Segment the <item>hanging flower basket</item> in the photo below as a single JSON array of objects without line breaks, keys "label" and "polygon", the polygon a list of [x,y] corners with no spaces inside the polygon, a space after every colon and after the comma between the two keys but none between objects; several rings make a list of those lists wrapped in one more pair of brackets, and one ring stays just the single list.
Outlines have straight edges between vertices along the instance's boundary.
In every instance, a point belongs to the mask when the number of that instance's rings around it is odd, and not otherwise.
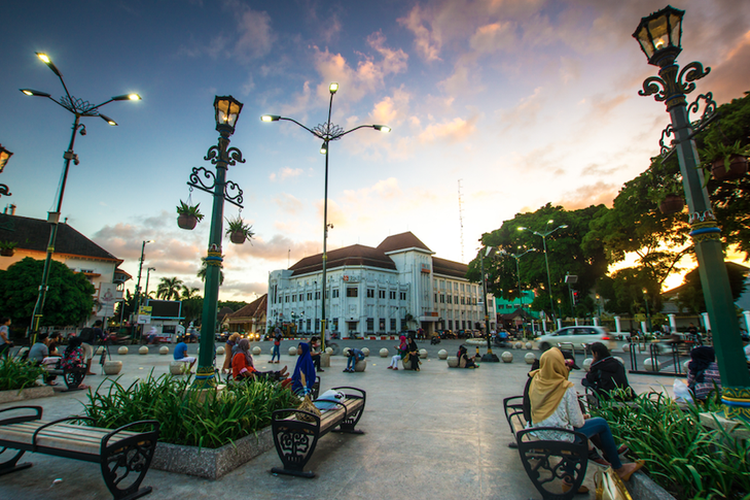
[{"label": "hanging flower basket", "polygon": [[9,257],[14,255],[15,248],[18,244],[16,242],[8,241],[0,241],[0,256],[4,256]]},{"label": "hanging flower basket", "polygon": [[0,249],[0,256],[10,257],[14,255],[14,249],[10,249],[2,248],[4,249]]},{"label": "hanging flower basket", "polygon": [[678,195],[672,194],[668,194],[665,198],[659,205],[659,209],[663,214],[668,215],[676,213],[681,212],[684,206],[684,202],[682,198]]},{"label": "hanging flower basket", "polygon": [[177,219],[178,225],[181,229],[193,230],[197,224],[198,218],[192,215],[186,214],[180,214]]},{"label": "hanging flower basket", "polygon": [[191,230],[195,228],[196,224],[202,220],[204,215],[198,210],[199,204],[193,206],[180,200],[180,204],[177,208],[178,217],[177,221],[180,228],[188,230]]},{"label": "hanging flower basket", "polygon": [[712,176],[717,180],[722,181],[726,181],[735,180],[740,178],[748,172],[748,159],[744,156],[735,154],[728,157],[726,160],[723,158],[715,160],[712,164],[711,171]]},{"label": "hanging flower basket", "polygon": [[243,244],[247,239],[251,239],[254,235],[251,225],[245,224],[240,216],[233,220],[227,219],[228,227],[226,234],[229,235],[231,242],[237,244]]},{"label": "hanging flower basket", "polygon": [[246,234],[242,231],[233,231],[229,233],[230,239],[231,242],[237,244],[243,244],[246,240],[247,239]]}]

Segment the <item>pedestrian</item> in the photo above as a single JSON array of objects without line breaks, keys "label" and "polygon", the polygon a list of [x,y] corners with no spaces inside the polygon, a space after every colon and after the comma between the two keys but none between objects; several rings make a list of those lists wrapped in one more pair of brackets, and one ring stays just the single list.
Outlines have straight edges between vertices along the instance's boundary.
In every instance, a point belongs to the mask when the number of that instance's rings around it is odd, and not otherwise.
[{"label": "pedestrian", "polygon": [[406,338],[404,335],[400,335],[400,344],[397,346],[395,346],[397,353],[391,358],[391,362],[387,368],[388,369],[398,370],[398,362],[403,359],[403,357],[406,353],[407,344],[406,342]]},{"label": "pedestrian", "polygon": [[363,352],[359,349],[353,348],[349,348],[346,353],[347,358],[347,367],[342,371],[345,372],[354,373],[355,371],[356,363],[362,360],[364,360],[365,356]]},{"label": "pedestrian", "polygon": [[[277,327],[274,331],[274,342],[272,350],[272,355],[270,363],[280,363],[280,347],[282,336],[281,330]],[[273,361],[275,357],[276,361]]]},{"label": "pedestrian", "polygon": [[317,372],[325,372],[321,367],[321,355],[320,342],[318,336],[312,336],[309,341],[310,351],[314,366]]},{"label": "pedestrian", "polygon": [[175,347],[173,355],[175,361],[180,361],[186,364],[189,364],[188,368],[185,371],[190,374],[192,368],[196,361],[196,357],[188,356],[187,353],[188,348],[187,345],[181,337],[178,343]]},{"label": "pedestrian", "polygon": [[419,349],[414,338],[409,338],[407,345],[407,353],[408,359],[411,363],[411,369],[414,371],[420,371],[419,364],[420,364],[419,357]]},{"label": "pedestrian", "polygon": [[[28,358],[29,362],[42,366],[45,370],[49,370],[51,364],[52,367],[61,359],[57,356],[50,356],[48,335],[45,331],[37,334],[37,340],[31,347],[28,354]],[[44,373],[44,382],[52,386],[57,384],[53,381],[57,376]]]},{"label": "pedestrian", "polygon": [[225,347],[225,357],[222,369],[222,374],[228,374],[232,369],[233,349],[237,343],[240,339],[240,334],[236,332],[230,335],[226,342]]},{"label": "pedestrian", "polygon": [[8,317],[2,317],[0,320],[0,358],[9,356],[8,355],[11,347],[13,347],[13,343],[9,339],[9,327],[11,323],[11,319]]},{"label": "pedestrian", "polygon": [[[91,370],[91,366],[94,353],[93,347],[96,343],[97,339],[97,335],[93,327],[84,327],[77,336],[81,341],[81,345],[85,355],[87,372],[86,375],[96,375]],[[97,320],[94,326],[101,325],[101,321]],[[101,334],[101,329],[99,329],[99,333]]]}]

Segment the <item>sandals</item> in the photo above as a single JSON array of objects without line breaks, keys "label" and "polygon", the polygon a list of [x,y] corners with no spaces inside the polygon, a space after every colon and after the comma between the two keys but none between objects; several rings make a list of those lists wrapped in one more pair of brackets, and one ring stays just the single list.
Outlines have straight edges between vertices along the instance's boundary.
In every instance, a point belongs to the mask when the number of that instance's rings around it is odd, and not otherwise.
[{"label": "sandals", "polygon": [[644,459],[635,461],[637,462],[625,464],[620,468],[615,470],[615,471],[623,482],[627,482],[635,472],[642,468],[645,463]]}]

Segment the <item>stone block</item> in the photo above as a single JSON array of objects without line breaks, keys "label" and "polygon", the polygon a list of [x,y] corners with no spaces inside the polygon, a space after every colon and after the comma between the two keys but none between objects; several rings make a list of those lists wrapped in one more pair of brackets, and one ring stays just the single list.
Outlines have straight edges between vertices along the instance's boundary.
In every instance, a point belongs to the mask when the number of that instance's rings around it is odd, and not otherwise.
[{"label": "stone block", "polygon": [[170,374],[175,375],[182,375],[186,372],[189,367],[189,364],[181,361],[172,361],[170,364]]}]

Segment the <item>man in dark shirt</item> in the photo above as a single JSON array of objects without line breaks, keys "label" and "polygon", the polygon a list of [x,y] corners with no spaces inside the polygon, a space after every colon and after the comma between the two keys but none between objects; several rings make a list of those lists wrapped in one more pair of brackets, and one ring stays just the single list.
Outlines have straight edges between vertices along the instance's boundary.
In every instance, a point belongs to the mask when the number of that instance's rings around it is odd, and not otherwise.
[{"label": "man in dark shirt", "polygon": [[623,392],[618,391],[617,399],[626,400],[630,400],[634,397],[632,390],[629,386],[624,366],[617,359],[613,358],[605,345],[599,342],[594,342],[591,347],[593,361],[588,372],[582,382],[583,385],[592,389],[599,398],[606,398],[610,397],[610,391],[617,390],[622,390]]}]

